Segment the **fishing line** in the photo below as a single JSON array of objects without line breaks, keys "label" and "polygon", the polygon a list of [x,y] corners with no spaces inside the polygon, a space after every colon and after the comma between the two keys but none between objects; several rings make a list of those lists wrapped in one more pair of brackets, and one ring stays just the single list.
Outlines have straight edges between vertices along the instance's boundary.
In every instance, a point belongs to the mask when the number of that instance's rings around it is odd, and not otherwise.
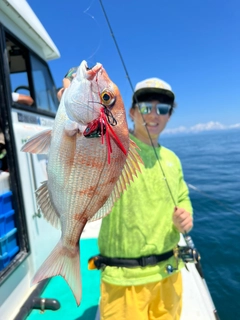
[{"label": "fishing line", "polygon": [[107,106],[102,103],[95,101],[97,102],[93,101],[87,101],[90,103],[94,103],[102,105],[104,109],[104,112],[107,118],[110,125],[113,126],[117,125],[117,122],[112,113],[108,108]]},{"label": "fishing line", "polygon": [[193,190],[194,190],[199,193],[203,195],[219,205],[228,210],[228,211],[237,215],[240,215],[240,213],[232,209],[228,206],[226,205],[222,202],[211,196],[210,196],[205,192],[204,192],[196,187],[194,185],[190,184],[187,183],[188,187]]},{"label": "fishing line", "polygon": [[[96,23],[98,31],[100,29],[100,25],[96,19],[89,11],[90,8],[92,7],[93,3],[95,0],[93,0],[89,6],[87,6],[89,7],[82,12],[87,15]],[[91,61],[92,58],[96,55],[100,48],[102,44],[102,37],[100,36],[99,44],[98,45],[94,52],[85,60],[87,60]]]},{"label": "fishing line", "polygon": [[[139,103],[136,96],[135,96],[133,84],[132,83],[126,66],[119,47],[112,28],[106,12],[102,2],[102,0],[99,0],[99,1],[107,23],[112,37],[114,42],[125,72],[127,79],[129,83],[137,104],[137,105],[139,109]],[[148,129],[146,125],[145,126],[146,130],[157,160],[164,179],[173,203],[176,208],[178,206],[177,205],[169,185],[158,155],[157,153]],[[193,189],[198,192],[227,209],[229,211],[238,215],[240,215],[237,211],[232,210],[232,209],[213,197],[210,196],[196,187],[192,185],[187,183],[188,187],[191,189]],[[144,117],[140,112],[143,121],[142,125],[144,125],[145,121]]]},{"label": "fishing line", "polygon": [[[99,0],[99,2],[101,6],[103,12],[110,31],[112,37],[114,42],[125,72],[127,78],[129,82],[134,97],[136,101],[136,103],[139,109],[139,103],[137,98],[135,95],[134,88],[132,83],[126,66],[120,50],[114,34],[105,9],[101,0]],[[157,160],[164,179],[173,203],[176,208],[177,206],[177,205],[169,185],[165,174],[159,159],[156,149],[154,145],[148,129],[147,126],[145,126],[150,142]],[[143,122],[145,122],[143,115],[140,113],[142,117]]]}]

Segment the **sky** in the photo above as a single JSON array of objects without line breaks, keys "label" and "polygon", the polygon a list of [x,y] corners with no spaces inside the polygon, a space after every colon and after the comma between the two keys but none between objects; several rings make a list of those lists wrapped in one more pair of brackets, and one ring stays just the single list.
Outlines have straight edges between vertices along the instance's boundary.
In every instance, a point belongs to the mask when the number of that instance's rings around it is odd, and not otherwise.
[{"label": "sky", "polygon": [[[193,127],[212,128],[221,126],[227,128],[240,123],[240,43],[239,39],[240,31],[240,0],[153,0],[149,1],[139,0],[101,0],[113,31],[113,39],[100,4],[99,0],[50,0],[27,0],[29,4],[47,31],[60,52],[61,58],[48,62],[57,88],[62,85],[62,78],[71,67],[80,65],[82,60],[87,60],[89,67],[98,62],[102,63],[112,80],[119,88],[124,101],[127,115],[131,104],[132,88],[138,82],[151,77],[157,77],[169,83],[175,93],[177,106],[176,110],[168,124],[167,130],[175,132],[184,128],[188,129]],[[127,72],[126,73],[115,43],[114,37],[116,41]],[[127,77],[129,75],[130,83]]]}]

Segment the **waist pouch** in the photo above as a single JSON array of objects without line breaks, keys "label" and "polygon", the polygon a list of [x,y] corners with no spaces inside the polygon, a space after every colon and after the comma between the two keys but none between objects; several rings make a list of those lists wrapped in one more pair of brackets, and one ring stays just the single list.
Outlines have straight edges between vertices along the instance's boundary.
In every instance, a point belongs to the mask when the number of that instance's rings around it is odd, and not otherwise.
[{"label": "waist pouch", "polygon": [[88,261],[88,269],[92,270],[93,269],[100,269],[106,266],[127,267],[127,268],[136,267],[140,267],[153,266],[163,261],[168,259],[174,255],[174,251],[172,250],[165,253],[159,255],[155,255],[145,256],[137,258],[111,258],[100,255],[95,256],[91,257]]}]

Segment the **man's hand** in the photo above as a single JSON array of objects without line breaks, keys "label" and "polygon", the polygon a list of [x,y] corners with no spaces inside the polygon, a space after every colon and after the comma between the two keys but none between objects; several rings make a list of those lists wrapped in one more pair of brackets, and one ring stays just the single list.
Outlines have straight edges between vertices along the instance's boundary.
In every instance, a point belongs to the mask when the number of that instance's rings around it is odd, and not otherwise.
[{"label": "man's hand", "polygon": [[59,103],[61,100],[62,96],[65,89],[66,88],[62,88],[57,92],[57,96]]},{"label": "man's hand", "polygon": [[174,212],[173,215],[173,223],[180,233],[187,233],[191,230],[193,226],[193,222],[192,215],[184,209],[182,208],[178,208],[176,207]]}]

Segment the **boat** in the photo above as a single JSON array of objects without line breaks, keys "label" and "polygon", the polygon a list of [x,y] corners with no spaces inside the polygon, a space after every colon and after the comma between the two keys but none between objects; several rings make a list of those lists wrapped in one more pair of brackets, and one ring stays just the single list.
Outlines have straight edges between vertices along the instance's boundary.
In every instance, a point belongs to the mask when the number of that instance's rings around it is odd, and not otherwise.
[{"label": "boat", "polygon": [[[8,169],[0,173],[0,320],[45,319],[80,319],[99,320],[99,294],[100,272],[96,270],[90,271],[87,267],[87,260],[93,255],[98,253],[97,242],[101,221],[89,223],[84,230],[80,241],[81,255],[81,271],[83,282],[83,297],[81,305],[77,307],[70,289],[61,277],[55,277],[32,286],[31,279],[40,266],[55,246],[60,236],[60,231],[54,228],[44,220],[36,204],[35,191],[43,181],[47,179],[46,168],[47,158],[43,155],[27,154],[19,151],[29,137],[42,130],[52,127],[58,106],[57,92],[49,66],[47,61],[61,57],[59,51],[42,24],[29,5],[25,0],[0,0],[0,26],[1,32],[0,49],[0,91],[1,102],[0,109],[1,142],[5,147]],[[212,320],[218,318],[209,290],[203,276],[196,267],[200,262],[192,263],[187,263],[185,268],[181,271],[183,276],[183,309],[181,320]],[[31,96],[35,102],[31,106],[12,101],[12,92],[23,92]],[[186,246],[185,238],[182,236],[180,245]]]}]

